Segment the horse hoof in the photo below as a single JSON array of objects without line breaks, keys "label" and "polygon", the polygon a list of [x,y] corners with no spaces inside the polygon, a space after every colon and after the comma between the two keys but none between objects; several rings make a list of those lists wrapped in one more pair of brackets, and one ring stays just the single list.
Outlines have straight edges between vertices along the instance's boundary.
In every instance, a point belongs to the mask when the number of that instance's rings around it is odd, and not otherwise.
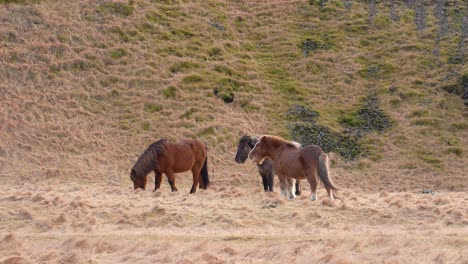
[{"label": "horse hoof", "polygon": [[316,195],[311,195],[310,200],[312,201],[316,201],[317,199]]}]

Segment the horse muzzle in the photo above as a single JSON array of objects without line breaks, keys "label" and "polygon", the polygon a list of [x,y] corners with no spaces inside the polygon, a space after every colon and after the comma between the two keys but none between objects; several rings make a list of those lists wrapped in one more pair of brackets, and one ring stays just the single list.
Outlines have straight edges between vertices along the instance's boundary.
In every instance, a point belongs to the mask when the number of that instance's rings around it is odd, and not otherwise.
[{"label": "horse muzzle", "polygon": [[242,156],[240,155],[235,157],[235,161],[240,164],[242,164],[246,161],[248,157],[246,156]]}]

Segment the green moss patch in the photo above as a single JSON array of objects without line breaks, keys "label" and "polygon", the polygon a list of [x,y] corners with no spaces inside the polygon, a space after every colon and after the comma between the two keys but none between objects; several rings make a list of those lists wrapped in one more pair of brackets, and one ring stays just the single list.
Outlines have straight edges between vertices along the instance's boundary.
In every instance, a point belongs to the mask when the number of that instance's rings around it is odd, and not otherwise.
[{"label": "green moss patch", "polygon": [[357,111],[350,112],[343,115],[338,118],[339,123],[340,123],[349,129],[347,130],[353,132],[357,135],[360,135],[367,132],[372,131],[383,131],[391,126],[391,122],[389,118],[379,106],[379,102],[378,98],[376,94],[371,92],[363,99],[362,103]]},{"label": "green moss patch", "polygon": [[204,137],[212,135],[215,135],[216,131],[214,127],[210,126],[210,127],[205,128],[199,131],[197,135],[200,137]]},{"label": "green moss patch", "polygon": [[302,52],[305,57],[309,56],[311,52],[318,50],[325,50],[330,49],[331,45],[321,40],[311,39],[310,38],[301,42],[300,47]]},{"label": "green moss patch", "polygon": [[183,83],[187,84],[194,83],[198,83],[203,81],[205,79],[202,76],[195,74],[191,75],[189,75],[183,78],[182,81]]},{"label": "green moss patch", "polygon": [[307,108],[307,107],[295,105],[289,110],[287,115],[289,120],[293,121],[288,127],[291,135],[294,140],[299,142],[304,145],[314,144],[319,146],[326,152],[334,152],[338,153],[346,159],[351,160],[356,159],[362,155],[364,151],[357,137],[343,133],[334,132],[324,126],[317,124],[316,119],[319,115],[317,112]]},{"label": "green moss patch", "polygon": [[149,102],[144,104],[144,109],[142,109],[146,112],[153,113],[161,111],[163,108],[162,106],[154,103],[149,103]]},{"label": "green moss patch", "polygon": [[313,123],[314,125],[316,119],[319,115],[319,113],[301,105],[293,105],[287,113],[288,118],[293,121],[298,122],[304,122]]},{"label": "green moss patch", "polygon": [[117,48],[119,49],[116,49],[110,52],[110,57],[114,59],[119,59],[127,55],[128,54],[126,50],[122,48]]},{"label": "green moss patch", "polygon": [[180,61],[182,62],[177,62],[173,64],[170,68],[170,71],[173,73],[186,72],[190,70],[191,69],[195,69],[200,67],[200,65],[196,63],[189,61]]},{"label": "green moss patch", "polygon": [[468,73],[464,73],[459,77],[457,82],[455,83],[448,84],[443,86],[442,89],[450,93],[456,94],[460,96],[464,101],[464,105],[468,107]]},{"label": "green moss patch", "polygon": [[396,71],[396,69],[392,64],[386,63],[372,63],[374,64],[369,64],[364,66],[358,73],[362,78],[386,78]]},{"label": "green moss patch", "polygon": [[221,87],[221,91],[220,88],[216,88],[213,90],[213,94],[217,97],[221,99],[226,103],[232,103],[234,100],[234,93],[232,90],[232,88],[227,88]]},{"label": "green moss patch", "polygon": [[108,3],[103,3],[98,6],[97,11],[100,12],[107,12],[107,13],[119,15],[124,16],[129,16],[133,14],[134,10],[135,10],[133,6],[118,2],[106,2]]},{"label": "green moss patch", "polygon": [[363,148],[359,142],[358,138],[341,133],[334,132],[324,126],[303,122],[299,122],[288,126],[290,132],[293,139],[304,145],[314,144],[319,146],[326,152],[334,152],[338,153],[346,159],[351,160],[355,160],[363,154]]},{"label": "green moss patch", "polygon": [[177,88],[173,86],[170,86],[168,87],[162,91],[163,96],[167,98],[175,98],[178,92],[177,93]]}]

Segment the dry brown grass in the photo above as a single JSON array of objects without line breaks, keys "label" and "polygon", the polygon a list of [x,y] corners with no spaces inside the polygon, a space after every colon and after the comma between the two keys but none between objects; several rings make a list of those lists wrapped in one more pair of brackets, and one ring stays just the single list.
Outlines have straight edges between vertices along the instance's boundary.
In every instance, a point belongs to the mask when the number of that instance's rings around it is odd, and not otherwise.
[{"label": "dry brown grass", "polygon": [[[462,66],[445,64],[445,59],[458,43],[456,29],[441,41],[439,65],[431,55],[434,33],[433,16],[428,14],[428,28],[420,33],[413,24],[412,11],[398,5],[400,22],[384,22],[385,7],[381,4],[374,25],[368,25],[366,4],[355,1],[349,11],[338,1],[329,1],[324,9],[304,1],[117,1],[133,7],[131,14],[117,12],[102,1],[44,1],[0,5],[0,182],[0,263],[153,263],[157,262],[256,263],[467,263],[468,205],[466,170],[468,141],[466,111],[461,99],[440,89]],[[335,130],[342,130],[337,117],[355,107],[369,90],[376,90],[383,107],[394,122],[389,131],[367,135],[363,143],[372,151],[370,156],[354,162],[345,161],[332,152],[332,178],[343,190],[336,201],[329,201],[321,188],[318,202],[309,202],[307,185],[302,196],[293,201],[286,201],[277,194],[264,193],[260,188],[260,179],[253,164],[237,165],[233,160],[237,142],[241,135],[266,133],[288,136],[286,113],[291,104],[300,103],[320,112],[319,122]],[[209,167],[213,187],[189,196],[190,174],[177,175],[178,193],[170,193],[166,182],[159,193],[130,190],[129,169],[143,149],[152,142],[163,137],[173,140],[184,137],[202,139],[209,147]],[[302,55],[299,44],[307,38],[329,41],[333,48],[313,52],[308,58]],[[213,95],[213,88],[227,86],[236,90],[234,104],[226,104]],[[375,63],[389,71],[370,79],[364,70]],[[434,189],[435,195],[421,194],[421,189]]]},{"label": "dry brown grass", "polygon": [[312,202],[304,195],[293,201],[286,201],[277,194],[266,194],[258,188],[247,187],[245,183],[258,184],[258,178],[250,179],[242,173],[236,173],[215,182],[214,187],[191,196],[185,192],[190,186],[190,177],[179,177],[180,193],[171,193],[165,184],[160,192],[134,191],[126,183],[101,185],[93,184],[75,184],[47,186],[41,183],[35,184],[11,185],[7,188],[3,187],[0,192],[2,198],[0,216],[2,220],[0,251],[3,263],[28,262],[90,262],[105,263],[126,262],[149,263],[160,262],[183,263],[200,261],[209,263],[248,262],[349,263],[370,263],[381,262],[404,263],[465,263],[467,254],[468,218],[466,193],[438,193],[434,195],[418,194],[407,192],[391,193],[384,191],[374,194],[351,191],[341,191],[341,200],[329,201],[324,190],[319,190],[320,201]]}]

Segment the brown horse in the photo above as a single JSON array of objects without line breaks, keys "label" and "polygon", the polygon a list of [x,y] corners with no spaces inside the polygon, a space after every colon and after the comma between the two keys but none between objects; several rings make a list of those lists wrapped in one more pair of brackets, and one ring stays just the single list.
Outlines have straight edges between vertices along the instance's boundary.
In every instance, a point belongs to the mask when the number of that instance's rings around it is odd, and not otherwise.
[{"label": "brown horse", "polygon": [[177,143],[172,143],[164,139],[162,139],[150,145],[138,159],[131,171],[130,177],[134,185],[134,189],[140,188],[145,189],[147,180],[147,174],[153,170],[155,173],[155,186],[154,191],[160,188],[163,173],[166,174],[169,183],[173,192],[177,190],[175,183],[175,173],[185,172],[191,169],[193,177],[193,184],[190,193],[195,193],[197,184],[203,189],[206,189],[210,183],[208,175],[207,162],[207,151],[205,145],[201,142],[197,140],[183,140]]},{"label": "brown horse", "polygon": [[[261,164],[257,164],[258,171],[262,179],[263,184],[265,192],[273,192],[274,180],[274,173],[273,162],[270,158],[266,158]],[[235,158],[236,163],[243,163],[247,160],[248,155],[258,141],[257,137],[252,137],[245,135],[240,139],[238,146]],[[300,183],[298,180],[295,187],[296,192],[294,193],[297,195],[301,195],[301,190]],[[298,142],[298,147],[301,147]]]},{"label": "brown horse", "polygon": [[291,199],[295,198],[294,191],[294,186],[290,179],[307,179],[310,185],[311,191],[311,195],[310,199],[314,202],[317,198],[316,194],[317,184],[317,177],[321,180],[327,191],[329,198],[334,200],[332,191],[337,189],[330,179],[329,172],[329,161],[327,156],[320,147],[313,145],[309,145],[302,148],[297,148],[297,145],[291,142],[275,136],[265,135],[260,137],[258,142],[249,154],[249,156],[255,163],[261,163],[266,157],[270,157],[274,162],[274,168],[280,181],[280,187],[283,195]]}]

